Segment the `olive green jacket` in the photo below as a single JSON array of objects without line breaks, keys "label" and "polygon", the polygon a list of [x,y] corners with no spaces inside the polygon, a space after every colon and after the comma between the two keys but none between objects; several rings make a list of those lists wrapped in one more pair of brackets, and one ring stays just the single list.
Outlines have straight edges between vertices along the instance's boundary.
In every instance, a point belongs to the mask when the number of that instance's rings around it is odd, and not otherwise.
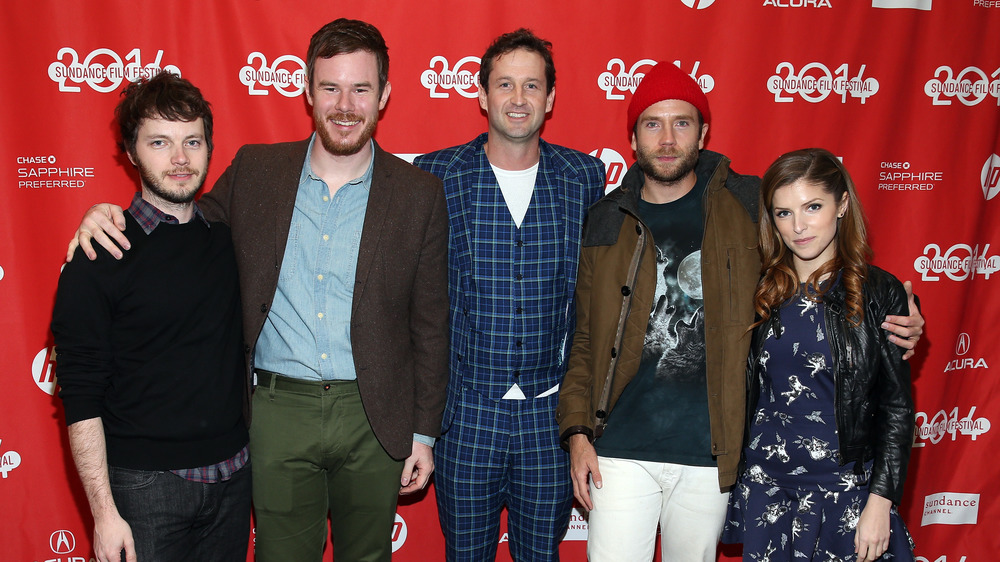
[{"label": "olive green jacket", "polygon": [[[637,244],[646,227],[639,218],[638,202],[644,176],[637,166],[632,166],[619,187],[591,207],[584,230],[576,297],[577,325],[567,372],[561,387],[557,418],[564,447],[569,436],[581,432],[593,440],[599,420],[604,420],[639,369],[656,284],[655,247],[651,236],[645,238],[641,248]],[[703,149],[695,172],[708,180],[703,202],[705,230],[702,245],[702,279],[705,311],[706,371],[712,450],[718,464],[720,488],[724,490],[735,484],[741,451],[746,409],[745,369],[750,343],[749,327],[755,321],[752,301],[760,270],[756,226],[760,178],[738,175],[730,169],[728,157]],[[613,373],[606,408],[599,401],[609,373]],[[633,277],[629,276],[631,262],[637,257],[639,262]],[[631,297],[630,305],[623,311],[623,301]]]}]

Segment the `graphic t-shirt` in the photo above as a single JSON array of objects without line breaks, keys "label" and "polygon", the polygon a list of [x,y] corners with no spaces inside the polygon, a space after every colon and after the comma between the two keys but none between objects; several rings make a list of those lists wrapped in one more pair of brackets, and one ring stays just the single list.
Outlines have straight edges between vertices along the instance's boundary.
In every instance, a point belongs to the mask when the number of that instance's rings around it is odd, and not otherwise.
[{"label": "graphic t-shirt", "polygon": [[701,266],[701,245],[704,229],[702,202],[705,184],[700,180],[688,194],[670,203],[654,204],[639,200],[640,217],[653,237],[656,248],[657,284],[638,373],[625,389],[610,415],[604,435],[594,443],[601,456],[698,466],[715,466],[711,452],[706,380],[706,367]]}]

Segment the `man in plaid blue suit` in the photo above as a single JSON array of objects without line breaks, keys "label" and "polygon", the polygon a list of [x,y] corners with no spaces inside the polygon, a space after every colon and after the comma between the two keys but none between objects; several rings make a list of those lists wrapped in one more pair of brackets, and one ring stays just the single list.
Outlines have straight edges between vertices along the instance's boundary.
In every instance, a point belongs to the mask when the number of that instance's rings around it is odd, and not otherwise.
[{"label": "man in plaid blue suit", "polygon": [[566,454],[560,448],[554,412],[575,325],[573,304],[582,227],[587,208],[604,194],[604,167],[599,159],[540,140],[540,130],[554,103],[555,72],[549,44],[523,28],[495,39],[481,59],[479,100],[488,117],[489,130],[469,143],[418,157],[413,163],[443,179],[449,216],[450,380],[441,438],[435,449],[437,503],[449,561],[478,561],[495,559],[501,508],[507,505],[510,553],[516,561],[558,560],[558,544],[567,528],[573,495]]}]

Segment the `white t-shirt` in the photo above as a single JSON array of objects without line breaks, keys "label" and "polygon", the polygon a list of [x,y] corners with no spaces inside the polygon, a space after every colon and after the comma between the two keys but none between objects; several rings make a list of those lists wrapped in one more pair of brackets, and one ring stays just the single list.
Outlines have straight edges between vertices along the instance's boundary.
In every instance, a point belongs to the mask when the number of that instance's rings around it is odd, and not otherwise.
[{"label": "white t-shirt", "polygon": [[516,226],[519,228],[525,216],[532,197],[533,191],[538,169],[538,163],[527,169],[514,171],[501,169],[491,164],[493,170],[505,201]]}]

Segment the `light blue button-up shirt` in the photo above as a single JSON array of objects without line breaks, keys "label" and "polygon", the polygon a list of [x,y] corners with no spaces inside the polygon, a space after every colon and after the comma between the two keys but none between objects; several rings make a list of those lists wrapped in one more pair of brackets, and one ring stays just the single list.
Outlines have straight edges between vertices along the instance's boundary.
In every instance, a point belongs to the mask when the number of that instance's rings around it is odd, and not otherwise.
[{"label": "light blue button-up shirt", "polygon": [[331,199],[328,185],[311,171],[310,156],[316,137],[314,132],[307,151],[300,178],[275,297],[256,346],[255,366],[293,378],[308,380],[353,380],[357,378],[350,339],[350,329],[353,295],[360,243],[373,172],[374,153],[364,174],[340,187]]}]

